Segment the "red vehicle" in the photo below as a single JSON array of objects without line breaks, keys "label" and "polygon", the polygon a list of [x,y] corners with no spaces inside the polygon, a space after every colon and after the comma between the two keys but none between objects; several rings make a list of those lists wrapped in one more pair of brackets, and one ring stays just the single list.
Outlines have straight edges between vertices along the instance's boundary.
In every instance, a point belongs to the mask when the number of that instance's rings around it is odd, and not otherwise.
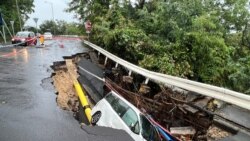
[{"label": "red vehicle", "polygon": [[[12,39],[12,44],[15,44],[27,46],[34,44],[35,45],[37,44],[37,40],[35,35],[34,32],[26,31],[21,31],[23,32],[18,32]],[[19,43],[21,44],[18,44]]]}]

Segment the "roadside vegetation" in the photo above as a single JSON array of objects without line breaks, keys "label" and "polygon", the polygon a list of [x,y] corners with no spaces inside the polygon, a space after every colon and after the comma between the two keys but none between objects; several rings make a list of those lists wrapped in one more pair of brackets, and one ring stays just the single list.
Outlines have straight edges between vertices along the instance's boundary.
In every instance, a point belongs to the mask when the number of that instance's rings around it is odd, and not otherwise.
[{"label": "roadside vegetation", "polygon": [[43,22],[40,26],[40,32],[43,33],[47,31],[51,31],[49,32],[54,33],[58,35],[81,35],[85,32],[82,31],[84,31],[84,27],[81,26],[83,25],[76,23],[69,23],[65,21],[61,20],[56,20],[55,22],[51,20],[50,20]]},{"label": "roadside vegetation", "polygon": [[248,94],[250,94],[250,28],[249,21],[250,17],[248,0],[208,0],[204,1],[198,0],[138,0],[134,2],[123,0],[94,1],[90,0],[70,0],[68,11],[75,12],[80,16],[83,21],[91,20],[93,26],[91,34],[91,41],[101,46],[124,59],[148,69],[159,72],[219,86]]},{"label": "roadside vegetation", "polygon": [[[1,0],[0,3],[0,12],[2,15],[2,17],[7,25],[9,29],[13,29],[11,27],[10,21],[14,21],[14,29],[16,29],[16,31],[20,31],[20,25],[23,26],[25,21],[30,17],[27,15],[33,12],[34,12],[33,7],[34,9],[33,0],[18,0],[16,5],[16,0]],[[6,38],[8,42],[11,38],[10,33],[9,35],[8,31],[4,31],[6,32]],[[1,35],[0,36],[0,43],[3,42],[3,39]],[[17,9],[19,9],[19,14],[17,13]],[[2,27],[1,30],[2,32]],[[21,21],[21,25],[20,23]]]},{"label": "roadside vegetation", "polygon": [[[14,29],[17,29],[15,30],[20,31],[20,24],[22,28],[25,22],[29,17],[28,15],[34,12],[34,3],[33,5],[34,0],[1,0],[0,3],[0,13],[2,13],[2,16],[9,28],[10,30],[11,28],[10,20],[11,21],[15,21],[14,24]],[[18,11],[17,13],[17,9],[19,9]],[[21,21],[21,25],[20,23]]]},{"label": "roadside vegetation", "polygon": [[[24,27],[24,23],[30,18],[29,15],[30,14],[35,11],[34,10],[34,0],[10,0],[0,1],[0,12],[9,29],[12,29],[10,22],[10,21],[14,21],[14,28],[16,32],[21,30],[20,26],[24,29],[35,32],[37,31],[35,27]],[[60,34],[60,35],[64,34],[79,35],[83,33],[83,31],[84,27],[80,27],[79,24],[75,23],[67,23],[66,21],[58,20],[54,21],[50,20],[47,21],[43,22],[38,30],[39,33],[43,33],[49,31],[53,33]],[[6,32],[7,40],[10,40],[11,38],[7,31]],[[4,41],[3,40],[1,36],[0,41]]]}]

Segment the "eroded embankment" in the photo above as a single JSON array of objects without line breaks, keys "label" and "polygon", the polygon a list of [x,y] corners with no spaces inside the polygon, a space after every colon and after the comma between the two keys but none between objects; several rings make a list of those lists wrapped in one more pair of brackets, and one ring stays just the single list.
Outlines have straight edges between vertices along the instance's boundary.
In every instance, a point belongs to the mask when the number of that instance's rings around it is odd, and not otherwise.
[{"label": "eroded embankment", "polygon": [[79,104],[78,99],[78,97],[76,93],[73,85],[76,80],[78,76],[77,73],[77,69],[75,64],[77,60],[77,57],[66,58],[64,62],[55,62],[53,66],[52,67],[54,70],[54,72],[52,76],[53,82],[54,85],[57,91],[57,96],[56,101],[59,107],[65,110],[76,111]]},{"label": "eroded embankment", "polygon": [[66,66],[61,66],[60,69],[55,70],[55,74],[52,78],[54,83],[54,85],[58,93],[56,101],[57,101],[58,106],[65,110],[74,110],[74,109],[76,106],[77,102],[77,98],[76,94],[74,90],[73,83],[73,81],[71,77],[70,72],[72,70],[68,70]]}]

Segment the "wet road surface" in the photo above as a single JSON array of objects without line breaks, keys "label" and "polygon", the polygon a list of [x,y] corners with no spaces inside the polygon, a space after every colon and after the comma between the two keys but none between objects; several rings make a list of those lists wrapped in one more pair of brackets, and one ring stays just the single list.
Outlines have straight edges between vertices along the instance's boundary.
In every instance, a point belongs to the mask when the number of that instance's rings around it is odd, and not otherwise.
[{"label": "wet road surface", "polygon": [[4,48],[0,48],[0,141],[42,141],[44,140],[67,141],[71,140],[76,141],[89,141],[118,140],[118,138],[109,133],[105,134],[105,129],[99,130],[99,132],[103,130],[103,134],[99,136],[91,132],[91,129],[82,130],[78,122],[73,117],[71,112],[61,110],[56,104],[56,96],[54,93],[54,89],[43,87],[42,80],[51,76],[52,70],[50,67],[55,61],[63,61],[63,56],[69,56],[88,51],[87,48],[82,47],[81,41],[77,40],[62,40],[58,39],[56,40],[46,41],[45,44],[48,45],[44,48],[28,47]]}]

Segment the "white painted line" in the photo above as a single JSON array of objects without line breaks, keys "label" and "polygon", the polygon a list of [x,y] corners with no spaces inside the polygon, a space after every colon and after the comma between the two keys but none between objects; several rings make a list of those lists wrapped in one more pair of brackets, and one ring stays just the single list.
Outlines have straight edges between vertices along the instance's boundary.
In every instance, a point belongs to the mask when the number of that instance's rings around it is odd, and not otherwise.
[{"label": "white painted line", "polygon": [[103,82],[105,82],[105,79],[103,78],[101,78],[94,74],[88,71],[80,66],[78,66],[79,68],[80,69],[94,77]]}]

